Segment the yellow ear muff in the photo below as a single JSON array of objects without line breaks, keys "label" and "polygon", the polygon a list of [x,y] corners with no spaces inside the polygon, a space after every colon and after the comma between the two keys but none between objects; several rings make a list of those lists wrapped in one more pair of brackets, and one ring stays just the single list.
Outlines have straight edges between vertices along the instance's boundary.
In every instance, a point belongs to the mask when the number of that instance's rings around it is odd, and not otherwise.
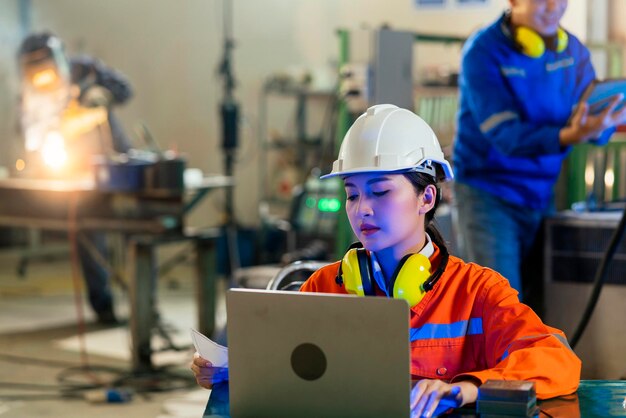
[{"label": "yellow ear muff", "polygon": [[[542,37],[534,30],[524,26],[519,26],[515,31],[515,39],[524,54],[533,58],[539,58],[545,53],[546,45]],[[561,53],[567,48],[568,42],[568,35],[566,31],[559,27],[557,31],[555,51]]]},{"label": "yellow ear muff", "polygon": [[522,51],[524,54],[533,58],[539,58],[544,54],[545,50],[545,44],[543,40],[539,34],[535,31],[527,27],[523,26],[519,26],[515,32],[515,39],[520,46]]},{"label": "yellow ear muff", "polygon": [[[430,270],[431,266],[430,260],[422,254],[411,254],[404,257],[400,262],[389,284],[392,289],[392,297],[406,300],[411,307],[417,305],[432,286],[424,286],[432,278]],[[343,257],[338,278],[348,293],[360,296],[373,295],[375,285],[370,265],[369,255],[364,248],[352,248]],[[445,268],[446,261],[439,268]],[[438,273],[433,276],[438,278]]]},{"label": "yellow ear muff", "polygon": [[566,31],[561,28],[558,28],[557,35],[557,44],[556,51],[560,53],[564,51],[567,47],[568,43],[568,35]]},{"label": "yellow ear muff", "polygon": [[364,292],[357,254],[357,250],[353,248],[348,251],[343,257],[341,265],[341,273],[344,286],[346,290],[349,294],[355,294],[359,296],[365,296]]},{"label": "yellow ear muff", "polygon": [[411,307],[416,306],[422,299],[426,292],[423,286],[431,276],[430,272],[431,264],[429,259],[422,254],[413,254],[406,260],[399,270],[393,286],[393,297],[406,300]]}]

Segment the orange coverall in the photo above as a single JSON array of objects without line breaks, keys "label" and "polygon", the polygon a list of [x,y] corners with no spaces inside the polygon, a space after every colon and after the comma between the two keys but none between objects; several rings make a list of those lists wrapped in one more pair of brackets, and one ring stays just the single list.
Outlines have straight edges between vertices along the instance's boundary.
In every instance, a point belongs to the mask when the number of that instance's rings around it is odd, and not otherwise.
[{"label": "orange coverall", "polygon": [[[475,378],[482,383],[490,379],[535,381],[538,399],[545,399],[574,392],[578,387],[581,369],[581,361],[571,349],[563,332],[543,324],[540,318],[527,306],[519,302],[517,293],[503,276],[493,270],[450,256],[445,271],[435,285],[411,311],[410,325],[411,371],[413,379],[440,379],[451,382]],[[340,263],[336,262],[317,271],[302,285],[300,291],[345,294],[344,285],[337,283],[336,278]],[[437,268],[441,257],[437,246],[430,259],[433,271]],[[377,288],[377,295],[384,296],[383,291]]]}]

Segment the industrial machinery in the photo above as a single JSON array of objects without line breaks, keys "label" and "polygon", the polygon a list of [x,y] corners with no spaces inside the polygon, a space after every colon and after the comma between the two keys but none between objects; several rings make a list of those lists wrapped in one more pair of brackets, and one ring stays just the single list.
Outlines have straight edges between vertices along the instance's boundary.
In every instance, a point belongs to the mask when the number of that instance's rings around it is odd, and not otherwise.
[{"label": "industrial machinery", "polygon": [[[546,309],[545,322],[565,331],[577,353],[583,360],[583,378],[623,378],[626,370],[623,360],[626,342],[623,336],[626,307],[623,302],[626,298],[626,244],[623,240],[624,227],[623,213],[619,211],[581,212],[568,211],[548,219],[546,223],[546,239],[544,245],[544,274]],[[572,316],[572,308],[578,313]]]}]

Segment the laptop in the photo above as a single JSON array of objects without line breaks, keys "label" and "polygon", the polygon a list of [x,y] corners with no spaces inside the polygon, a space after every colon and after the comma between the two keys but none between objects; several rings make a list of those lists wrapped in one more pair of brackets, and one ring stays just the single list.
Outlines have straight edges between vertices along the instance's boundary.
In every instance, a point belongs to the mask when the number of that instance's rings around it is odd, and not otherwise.
[{"label": "laptop", "polygon": [[230,289],[227,294],[227,308],[229,363],[230,413],[233,418],[260,417],[410,417],[410,384],[409,307],[405,300],[374,297],[360,297],[314,293],[270,291],[246,289]]}]

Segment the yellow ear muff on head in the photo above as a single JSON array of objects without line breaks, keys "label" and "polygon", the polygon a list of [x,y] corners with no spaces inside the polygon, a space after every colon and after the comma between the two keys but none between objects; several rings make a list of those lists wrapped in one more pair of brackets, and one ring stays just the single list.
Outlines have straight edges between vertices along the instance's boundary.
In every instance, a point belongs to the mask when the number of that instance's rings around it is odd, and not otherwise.
[{"label": "yellow ear muff on head", "polygon": [[[515,31],[515,40],[520,47],[522,52],[526,55],[533,58],[539,58],[545,53],[546,45],[543,38],[533,29],[523,26],[518,26]],[[566,31],[561,28],[558,28],[556,38],[556,44],[554,48],[557,52],[562,52],[566,49],[568,42],[568,35]]]},{"label": "yellow ear muff on head", "polygon": [[431,266],[430,260],[422,254],[412,254],[402,265],[398,272],[393,285],[393,297],[406,300],[411,307],[417,305],[422,299],[426,293],[424,285],[431,276],[430,270]]}]

